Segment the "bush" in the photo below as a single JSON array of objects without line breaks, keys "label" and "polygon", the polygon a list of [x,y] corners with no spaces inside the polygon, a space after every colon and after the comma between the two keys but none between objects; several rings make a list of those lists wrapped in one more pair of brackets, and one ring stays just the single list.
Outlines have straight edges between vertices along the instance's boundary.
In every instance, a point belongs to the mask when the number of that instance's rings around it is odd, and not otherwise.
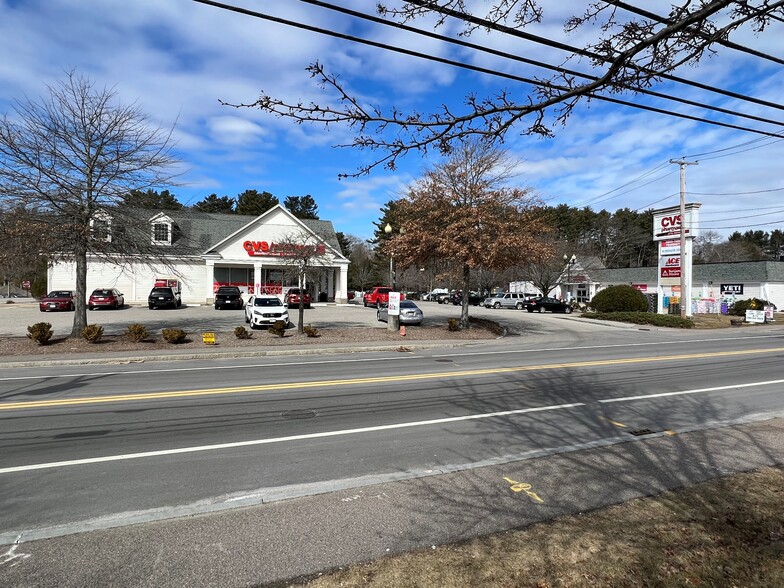
[{"label": "bush", "polygon": [[163,329],[162,332],[163,339],[172,344],[178,344],[184,342],[186,338],[187,334],[184,330],[180,329]]},{"label": "bush", "polygon": [[626,312],[646,312],[648,309],[648,301],[646,297],[643,293],[629,285],[618,285],[611,286],[597,293],[589,304],[599,313]]},{"label": "bush", "polygon": [[239,326],[234,329],[234,334],[237,339],[243,340],[252,338],[253,334],[247,330],[244,326]]},{"label": "bush", "polygon": [[124,336],[134,342],[140,342],[148,338],[149,334],[145,326],[140,324],[130,324],[124,333]]},{"label": "bush", "polygon": [[448,331],[453,332],[459,331],[460,329],[460,323],[459,319],[453,318],[449,318],[448,321]]},{"label": "bush", "polygon": [[272,324],[269,328],[269,332],[279,337],[284,338],[287,325],[286,321],[279,320]]},{"label": "bush", "polygon": [[28,333],[27,337],[35,341],[40,345],[46,345],[51,338],[53,334],[50,323],[41,322],[27,327]]},{"label": "bush", "polygon": [[304,333],[309,337],[318,337],[319,335],[318,329],[309,325],[307,325],[303,327],[303,329]]},{"label": "bush", "polygon": [[650,325],[674,328],[690,328],[694,327],[694,322],[689,319],[684,319],[677,315],[659,314],[644,312],[613,312],[611,313],[588,313],[582,314],[583,318],[587,318],[620,322],[626,322],[636,324],[646,324]]},{"label": "bush", "polygon": [[83,328],[81,332],[81,337],[91,343],[95,343],[99,342],[102,337],[103,333],[103,327],[99,325],[96,325],[88,325]]},{"label": "bush", "polygon": [[737,300],[730,308],[729,313],[733,315],[741,316],[745,317],[746,310],[763,310],[765,306],[769,306],[773,305],[771,302],[755,298],[749,299]]}]

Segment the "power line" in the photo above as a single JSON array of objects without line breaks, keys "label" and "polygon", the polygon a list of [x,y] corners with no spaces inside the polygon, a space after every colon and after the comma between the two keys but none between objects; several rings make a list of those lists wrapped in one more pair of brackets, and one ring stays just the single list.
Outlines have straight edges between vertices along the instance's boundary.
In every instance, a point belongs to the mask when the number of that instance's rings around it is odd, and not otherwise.
[{"label": "power line", "polygon": [[[322,28],[277,17],[263,13],[221,3],[213,0],[192,0],[195,2],[293,27],[403,54],[485,74],[537,86],[544,86],[558,90],[569,90],[567,88],[532,79],[493,70],[394,46]],[[590,93],[589,98],[669,116],[762,135],[769,137],[780,138],[781,134],[708,119],[645,105],[633,103],[603,95]],[[780,124],[775,121],[765,120],[771,124]]]},{"label": "power line", "polygon": [[[608,63],[608,59],[599,54],[563,43],[528,33],[484,19],[433,4],[428,0],[406,0],[407,2],[475,25],[493,30],[526,40],[575,54],[604,63]],[[658,72],[630,64],[634,68],[643,73],[650,74],[660,78],[680,83],[741,100],[747,101],[779,110],[784,110],[784,105],[774,103],[683,78],[662,72]],[[773,7],[784,6],[784,2],[777,2]]]},{"label": "power line", "polygon": [[[674,20],[666,18],[619,0],[605,0],[607,3],[663,24],[670,25],[676,24]],[[784,59],[779,58],[763,52],[747,47],[740,45],[726,39],[719,38],[714,40],[717,44],[767,60],[771,61],[780,65],[784,65]]]},{"label": "power line", "polygon": [[[419,29],[403,24],[346,8],[329,4],[320,0],[299,0],[302,2],[375,23],[445,42],[488,54],[563,74],[581,78],[590,81],[599,81],[596,76],[535,60],[515,55],[432,32]],[[644,88],[632,88],[627,85],[622,85],[623,88],[654,97],[725,114],[780,126],[784,126],[783,122],[699,102],[681,97],[673,96]],[[540,81],[538,85],[544,85]]]}]

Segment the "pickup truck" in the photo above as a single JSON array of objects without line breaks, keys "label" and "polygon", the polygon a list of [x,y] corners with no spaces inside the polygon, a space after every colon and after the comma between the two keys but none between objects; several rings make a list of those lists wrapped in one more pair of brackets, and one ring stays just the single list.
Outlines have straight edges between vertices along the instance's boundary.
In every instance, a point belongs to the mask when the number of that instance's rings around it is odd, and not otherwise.
[{"label": "pickup truck", "polygon": [[220,286],[214,296],[214,309],[219,310],[225,308],[243,309],[243,301],[242,294],[239,288],[235,286]]},{"label": "pickup truck", "polygon": [[388,304],[388,299],[389,293],[393,290],[389,287],[376,286],[364,294],[363,299],[363,304],[365,307],[372,306],[379,308]]}]

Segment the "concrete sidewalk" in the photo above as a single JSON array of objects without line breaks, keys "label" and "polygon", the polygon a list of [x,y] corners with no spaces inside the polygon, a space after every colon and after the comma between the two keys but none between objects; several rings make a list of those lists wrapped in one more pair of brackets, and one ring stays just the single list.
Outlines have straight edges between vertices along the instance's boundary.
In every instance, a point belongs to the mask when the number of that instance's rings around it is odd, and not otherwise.
[{"label": "concrete sidewalk", "polygon": [[[260,488],[254,493],[216,498],[208,513],[26,542],[27,533],[21,531],[16,544],[0,548],[0,586],[27,588],[102,586],[148,588],[283,585],[287,580],[418,548],[437,549],[442,545],[490,533],[519,528],[559,516],[583,512],[715,478],[767,466],[781,465],[784,454],[784,419],[776,419],[703,430],[679,431],[677,435],[654,434],[644,438],[621,437],[582,447],[498,459],[495,464],[449,472],[394,472],[382,477],[281,488]],[[528,483],[543,502],[534,501],[525,493],[512,491],[509,480]],[[146,513],[125,513],[124,521],[143,521]],[[222,511],[226,506],[249,504],[253,501],[259,505]]]}]

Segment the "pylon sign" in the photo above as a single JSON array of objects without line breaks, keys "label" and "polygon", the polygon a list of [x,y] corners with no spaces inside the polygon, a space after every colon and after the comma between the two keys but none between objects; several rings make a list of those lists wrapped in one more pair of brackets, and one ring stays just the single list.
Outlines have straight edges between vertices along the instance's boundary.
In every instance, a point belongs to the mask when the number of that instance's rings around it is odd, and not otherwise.
[{"label": "pylon sign", "polygon": [[[664,299],[676,296],[685,303],[690,304],[691,296],[693,239],[698,235],[699,209],[702,205],[698,203],[685,204],[685,211],[683,225],[679,206],[653,211],[653,239],[658,242],[658,270],[657,274],[658,312],[664,313]],[[682,226],[685,241],[682,252],[680,239]],[[684,286],[682,292],[680,286],[682,281]]]}]

